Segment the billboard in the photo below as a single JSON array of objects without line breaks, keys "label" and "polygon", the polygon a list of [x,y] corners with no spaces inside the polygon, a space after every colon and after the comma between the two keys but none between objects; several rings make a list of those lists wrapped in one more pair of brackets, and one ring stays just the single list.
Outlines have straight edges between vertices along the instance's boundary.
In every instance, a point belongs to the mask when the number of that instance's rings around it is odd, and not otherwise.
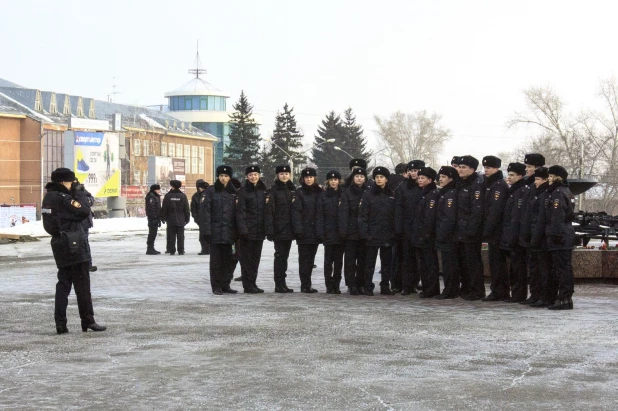
[{"label": "billboard", "polygon": [[186,177],[185,162],[185,158],[177,158],[157,156],[149,156],[148,161],[148,185],[156,184],[160,184],[163,189],[169,187],[170,180],[180,180],[184,185]]},{"label": "billboard", "polygon": [[25,224],[31,221],[36,221],[36,205],[4,206],[0,206],[0,228],[7,228]]}]

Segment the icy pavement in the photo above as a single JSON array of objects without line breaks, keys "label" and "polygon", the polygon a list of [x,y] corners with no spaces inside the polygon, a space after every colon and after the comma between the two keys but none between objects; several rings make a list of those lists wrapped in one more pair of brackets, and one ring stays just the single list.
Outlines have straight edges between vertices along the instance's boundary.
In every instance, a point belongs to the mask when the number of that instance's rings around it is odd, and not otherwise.
[{"label": "icy pavement", "polygon": [[[104,333],[81,333],[74,294],[69,298],[69,334],[56,336],[53,320],[53,297],[56,273],[47,238],[40,242],[0,245],[0,408],[57,409],[344,409],[348,410],[451,409],[616,409],[618,392],[618,287],[607,285],[576,285],[575,310],[560,312],[532,309],[510,304],[494,304],[457,300],[427,301],[415,296],[372,297],[324,294],[321,247],[313,280],[320,293],[311,295],[299,294],[296,246],[292,248],[288,284],[298,292],[286,295],[272,293],[273,243],[265,243],[258,284],[267,294],[212,296],[208,279],[208,256],[198,256],[197,232],[187,232],[187,256],[145,256],[145,232],[116,234],[94,234],[90,241],[99,270],[91,275],[96,320],[109,328]],[[157,248],[163,251],[163,237],[158,237]]]}]

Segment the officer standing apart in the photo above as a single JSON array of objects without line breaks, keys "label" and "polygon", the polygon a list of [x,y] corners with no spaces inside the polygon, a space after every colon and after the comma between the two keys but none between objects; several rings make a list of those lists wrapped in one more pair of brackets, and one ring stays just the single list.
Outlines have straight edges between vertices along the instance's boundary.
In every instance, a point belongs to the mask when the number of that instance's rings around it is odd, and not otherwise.
[{"label": "officer standing apart", "polygon": [[51,247],[58,270],[58,282],[56,286],[54,317],[58,334],[68,333],[66,311],[69,296],[72,286],[74,286],[77,299],[82,330],[104,331],[107,327],[99,325],[95,322],[90,288],[89,263],[91,258],[82,221],[88,218],[91,210],[83,191],[76,191],[71,194],[75,179],[74,173],[66,168],[58,168],[52,172],[51,178],[52,182],[46,185],[47,192],[43,200],[41,209],[44,229],[51,235]]},{"label": "officer standing apart", "polygon": [[190,209],[187,197],[180,189],[182,184],[181,181],[171,179],[170,184],[172,188],[164,197],[161,212],[161,220],[167,224],[167,251],[170,255],[174,255],[177,249],[179,255],[185,255],[184,238],[184,226],[190,222]]},{"label": "officer standing apart", "polygon": [[154,245],[158,229],[161,225],[161,202],[160,198],[161,192],[160,184],[152,184],[148,193],[145,198],[145,206],[148,223],[148,227],[149,231],[147,239],[147,255],[157,255],[161,253],[154,248]]},{"label": "officer standing apart", "polygon": [[379,166],[373,170],[374,185],[364,193],[360,203],[359,216],[359,227],[360,235],[366,242],[366,258],[364,288],[364,295],[373,296],[374,283],[373,279],[377,257],[379,252],[381,264],[381,279],[380,286],[382,295],[394,295],[390,288],[390,279],[392,256],[392,248],[394,240],[394,220],[395,202],[394,193],[387,184],[390,173],[387,168]]},{"label": "officer standing apart", "polygon": [[266,205],[265,225],[267,239],[274,242],[275,255],[274,256],[274,272],[275,292],[280,293],[289,293],[294,291],[286,285],[286,280],[289,254],[294,234],[292,226],[292,205],[296,195],[296,187],[290,180],[291,169],[289,165],[282,165],[276,167],[277,176],[273,185],[268,192],[266,199]]},{"label": "officer standing apart", "polygon": [[440,252],[444,285],[443,293],[433,297],[437,299],[446,299],[457,298],[459,295],[459,286],[460,282],[455,239],[455,228],[457,220],[457,192],[456,183],[457,171],[454,167],[444,166],[439,169],[440,196],[437,205],[436,228],[436,234],[435,249]]},{"label": "officer standing apart", "polygon": [[[191,200],[190,207],[191,215],[195,223],[199,226],[199,220],[200,222],[199,214],[201,199],[202,195],[209,185],[207,182],[202,179],[198,179],[196,182],[196,193],[194,193]],[[205,239],[203,233],[199,232],[199,240],[201,249],[198,255],[208,255],[210,251],[210,247],[209,243]]]},{"label": "officer standing apart", "polygon": [[321,201],[321,214],[322,227],[319,227],[319,235],[323,237],[324,251],[324,272],[326,288],[328,294],[341,294],[340,288],[340,284],[342,276],[343,260],[345,245],[339,233],[338,214],[342,194],[341,183],[341,174],[337,171],[329,171],[326,176],[327,183]]}]

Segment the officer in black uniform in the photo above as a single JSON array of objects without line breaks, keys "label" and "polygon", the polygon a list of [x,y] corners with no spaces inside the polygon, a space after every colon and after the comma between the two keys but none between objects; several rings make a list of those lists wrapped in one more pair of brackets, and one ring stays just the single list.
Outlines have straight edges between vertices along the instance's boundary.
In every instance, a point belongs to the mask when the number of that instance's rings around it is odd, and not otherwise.
[{"label": "officer in black uniform", "polygon": [[525,215],[522,221],[522,226],[520,236],[520,244],[523,242],[529,245],[529,251],[530,267],[535,266],[536,270],[530,270],[530,289],[531,295],[527,304],[532,307],[539,308],[546,307],[554,304],[557,297],[557,283],[550,284],[551,256],[547,249],[547,242],[545,236],[545,227],[544,223],[545,207],[549,200],[549,194],[547,190],[549,186],[548,179],[549,175],[547,167],[540,167],[534,172],[533,177],[535,181],[534,195],[531,191]]},{"label": "officer in black uniform", "polygon": [[422,167],[418,172],[418,185],[421,190],[420,196],[416,204],[411,244],[416,255],[417,266],[421,277],[422,291],[419,296],[422,298],[432,298],[440,294],[439,277],[439,265],[437,252],[434,247],[435,243],[435,235],[437,204],[441,193],[436,188],[435,182],[437,175],[436,171],[430,167]]},{"label": "officer in black uniform", "polygon": [[161,188],[159,184],[152,184],[148,193],[145,198],[145,206],[149,232],[147,239],[147,255],[157,255],[161,253],[154,248],[154,245],[157,234],[158,228],[161,227],[161,202],[160,198],[161,192]]},{"label": "officer in black uniform", "polygon": [[248,231],[245,222],[243,202],[239,197],[237,190],[230,181],[234,171],[231,166],[222,165],[216,168],[217,181],[204,192],[200,209],[201,228],[210,244],[210,278],[213,294],[220,295],[224,293],[235,294],[236,290],[230,288],[231,281],[232,247],[239,235],[246,236]]},{"label": "officer in black uniform", "polygon": [[351,159],[349,163],[349,168],[351,172],[350,176],[347,178],[344,184],[344,189],[346,189],[350,187],[353,183],[354,175],[352,172],[354,169],[361,168],[365,170],[367,169],[367,164],[366,160],[362,159]]},{"label": "officer in black uniform", "polygon": [[167,251],[170,255],[174,255],[177,249],[179,255],[185,255],[184,238],[184,226],[190,222],[190,207],[187,197],[180,189],[182,185],[181,181],[177,180],[171,180],[169,184],[173,187],[164,197],[161,210],[161,220],[167,224]]},{"label": "officer in black uniform", "polygon": [[508,196],[503,215],[503,221],[500,245],[501,251],[507,254],[510,259],[509,275],[511,296],[506,302],[525,302],[528,290],[528,283],[526,265],[526,249],[519,244],[522,217],[526,210],[530,189],[523,179],[525,172],[525,165],[521,163],[510,163],[507,170],[508,174],[507,181],[510,186],[508,192]]},{"label": "officer in black uniform", "polygon": [[369,187],[366,182],[367,171],[362,168],[357,168],[352,170],[352,184],[341,194],[341,203],[339,207],[339,234],[345,242],[344,265],[344,271],[349,293],[352,295],[358,295],[363,292],[366,249],[364,240],[360,237],[358,213],[360,202],[363,194]]},{"label": "officer in black uniform", "polygon": [[300,183],[301,187],[296,192],[296,197],[292,205],[292,223],[296,241],[298,247],[299,263],[299,275],[301,283],[301,292],[306,293],[317,293],[316,289],[312,288],[311,277],[318,246],[322,242],[321,233],[318,227],[322,227],[323,223],[321,218],[322,214],[321,206],[322,190],[316,181],[317,173],[316,169],[308,167],[301,171]]},{"label": "officer in black uniform", "polygon": [[439,171],[440,195],[438,200],[436,220],[436,234],[435,249],[439,251],[442,264],[442,271],[444,282],[444,288],[442,293],[434,297],[437,299],[448,299],[459,297],[460,284],[459,271],[457,259],[457,251],[455,239],[455,227],[457,220],[457,197],[456,178],[458,174],[455,168],[447,166],[442,166]]},{"label": "officer in black uniform", "polygon": [[54,317],[58,334],[68,333],[66,311],[71,287],[74,286],[77,299],[82,330],[104,331],[107,327],[99,325],[95,322],[90,288],[89,263],[91,258],[82,221],[87,218],[91,212],[90,206],[83,191],[72,191],[75,179],[74,173],[66,168],[58,168],[52,172],[51,182],[46,185],[47,192],[43,200],[41,209],[44,229],[51,235],[51,247],[58,270],[58,282],[56,286]]},{"label": "officer in black uniform", "polygon": [[274,256],[274,270],[275,292],[280,293],[288,293],[294,291],[286,285],[286,280],[289,254],[294,234],[292,226],[292,205],[296,195],[296,188],[290,179],[291,173],[291,169],[289,165],[281,165],[276,167],[276,172],[277,176],[272,187],[268,191],[266,199],[266,204],[265,227],[267,239],[274,242],[275,255]]},{"label": "officer in black uniform", "polygon": [[545,208],[544,223],[547,248],[551,256],[552,266],[551,274],[553,283],[558,282],[558,289],[557,298],[554,304],[548,307],[551,310],[562,310],[573,309],[572,296],[574,292],[574,279],[572,265],[572,252],[575,241],[575,233],[572,224],[574,217],[574,207],[575,199],[568,186],[568,172],[561,166],[555,165],[550,167],[548,171],[550,184],[548,188],[549,198]]},{"label": "officer in black uniform", "polygon": [[483,212],[484,194],[483,178],[475,172],[479,164],[477,159],[467,154],[459,158],[458,171],[460,178],[458,185],[457,210],[457,221],[455,235],[457,243],[458,262],[461,269],[461,285],[460,296],[467,300],[478,300],[485,297],[484,274],[481,252],[482,240]]},{"label": "officer in black uniform", "polygon": [[372,297],[374,288],[373,277],[378,253],[380,254],[381,268],[381,279],[380,286],[382,295],[394,295],[390,288],[390,279],[392,255],[392,247],[394,240],[394,220],[395,202],[394,193],[388,184],[390,173],[387,168],[379,166],[373,169],[374,185],[364,193],[361,200],[359,212],[359,229],[360,235],[366,242],[366,256],[364,294]]},{"label": "officer in black uniform", "polygon": [[326,289],[328,294],[341,294],[340,288],[340,284],[342,276],[343,260],[345,244],[339,233],[338,214],[342,191],[341,184],[341,174],[337,171],[329,171],[326,175],[326,187],[321,199],[321,218],[322,224],[318,229],[318,236],[323,238],[324,250],[324,272]]},{"label": "officer in black uniform", "polygon": [[[200,222],[199,214],[201,199],[204,191],[208,188],[209,184],[201,178],[196,181],[196,191],[193,195],[191,199],[190,207],[191,215],[195,223],[199,226],[199,220]],[[199,239],[201,250],[197,255],[208,255],[210,251],[208,242],[205,239],[203,233],[200,232]]]},{"label": "officer in black uniform", "polygon": [[482,239],[488,243],[489,265],[491,280],[491,293],[482,301],[501,301],[510,297],[509,292],[509,285],[506,256],[500,250],[500,239],[502,231],[502,226],[504,210],[507,198],[508,186],[500,169],[501,165],[501,159],[494,156],[485,156],[482,161],[485,175],[485,181],[483,193],[484,197],[483,233]]},{"label": "officer in black uniform", "polygon": [[262,293],[265,291],[258,287],[256,283],[265,234],[266,187],[260,178],[261,168],[255,164],[246,168],[245,173],[246,179],[240,193],[244,208],[245,221],[248,233],[240,238],[240,255],[241,275],[243,287],[245,293]]}]

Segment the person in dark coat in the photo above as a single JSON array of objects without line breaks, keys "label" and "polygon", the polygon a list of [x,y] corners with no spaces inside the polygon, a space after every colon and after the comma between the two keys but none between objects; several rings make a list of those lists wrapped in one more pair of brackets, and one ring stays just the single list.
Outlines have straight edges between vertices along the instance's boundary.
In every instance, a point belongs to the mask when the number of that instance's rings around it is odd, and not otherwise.
[{"label": "person in dark coat", "polygon": [[[403,254],[403,240],[401,236],[397,236],[393,248],[393,259],[391,273],[391,279],[392,291],[396,292],[401,292],[402,288]],[[399,186],[407,181],[408,177],[407,163],[399,163],[395,168],[395,173],[391,175],[389,182],[391,189],[396,193]]]},{"label": "person in dark coat", "polygon": [[180,189],[182,185],[181,181],[171,179],[170,184],[172,188],[164,197],[161,209],[161,221],[167,223],[167,247],[166,254],[168,251],[170,255],[174,255],[177,249],[179,255],[185,255],[184,238],[184,226],[190,222],[190,209],[187,197]]},{"label": "person in dark coat", "polygon": [[485,156],[482,161],[485,177],[483,196],[484,194],[483,228],[482,240],[487,242],[488,246],[488,254],[491,283],[490,287],[491,291],[489,295],[482,299],[484,301],[500,301],[509,298],[509,282],[507,268],[507,255],[500,250],[500,240],[502,232],[502,228],[504,209],[507,199],[508,186],[500,169],[501,165],[501,159],[494,156]]},{"label": "person in dark coat", "polygon": [[232,279],[231,271],[232,259],[232,248],[239,235],[246,236],[248,232],[245,222],[244,211],[244,201],[230,180],[233,174],[233,170],[231,166],[222,165],[216,168],[217,179],[212,187],[207,188],[202,198],[202,203],[200,209],[201,228],[205,235],[206,239],[210,244],[210,263],[209,267],[211,287],[214,295],[234,294],[238,292],[230,287]]},{"label": "person in dark coat", "polygon": [[[190,207],[191,215],[195,223],[199,226],[199,220],[200,222],[199,214],[201,199],[202,195],[209,185],[207,182],[202,179],[198,179],[196,182],[196,193],[194,193],[191,199]],[[199,235],[199,240],[201,249],[198,255],[208,255],[210,251],[208,242],[204,239],[204,234],[200,232]]]},{"label": "person in dark coat", "polygon": [[[232,248],[232,258],[231,263],[229,266],[229,277],[234,279],[235,281],[242,282],[242,273],[239,277],[234,278],[234,273],[238,265],[241,258],[240,237],[237,238]],[[243,184],[237,179],[231,177],[230,182],[237,191],[241,190]]]},{"label": "person in dark coat", "polygon": [[[95,200],[91,193],[86,190],[84,185],[80,183],[76,177],[75,183],[72,190],[77,191],[83,191],[84,196],[88,201],[88,206],[92,208],[95,204]],[[87,243],[90,251],[89,238],[89,229],[93,228],[94,222],[94,214],[92,210],[88,218],[82,222],[85,230]],[[89,271],[93,272],[97,271],[97,266],[92,264],[92,257],[89,263]]]},{"label": "person in dark coat", "polygon": [[457,243],[458,261],[461,268],[461,285],[460,296],[468,300],[478,300],[485,297],[485,292],[483,266],[481,254],[483,221],[483,205],[484,201],[483,190],[483,178],[475,172],[479,164],[477,159],[468,155],[459,158],[458,171],[460,178],[458,185],[457,210],[457,221],[455,235]]},{"label": "person in dark coat", "polygon": [[575,243],[575,233],[572,224],[574,217],[574,207],[575,199],[569,188],[567,179],[568,173],[561,165],[550,166],[548,171],[550,184],[548,188],[549,198],[545,208],[544,222],[547,248],[551,256],[552,265],[551,276],[553,282],[558,284],[557,298],[554,304],[548,307],[551,310],[562,310],[573,309],[572,296],[574,292],[574,279],[572,265],[572,253]]},{"label": "person in dark coat", "polygon": [[349,293],[352,295],[358,295],[363,292],[366,249],[364,240],[360,237],[358,213],[359,209],[359,205],[364,192],[369,188],[366,182],[366,171],[362,168],[357,168],[352,171],[352,185],[341,194],[341,202],[339,206],[338,215],[339,234],[345,243],[344,264],[344,271]]},{"label": "person in dark coat", "polygon": [[161,226],[161,202],[160,198],[161,194],[161,188],[159,184],[153,184],[145,198],[145,206],[149,232],[147,239],[147,255],[157,255],[161,253],[154,248],[154,245],[158,230]]},{"label": "person in dark coat", "polygon": [[301,292],[306,293],[317,293],[316,289],[312,288],[311,277],[318,246],[323,241],[322,224],[322,190],[316,182],[317,171],[313,168],[307,167],[301,171],[301,175],[300,179],[301,187],[296,193],[296,197],[292,205],[292,223],[296,241],[298,247],[299,263],[299,275],[301,283]]},{"label": "person in dark coat", "polygon": [[345,189],[349,188],[353,183],[354,176],[353,171],[354,170],[358,168],[361,168],[365,170],[367,169],[367,164],[366,160],[362,159],[351,159],[349,163],[349,168],[351,172],[347,179],[346,180],[343,187]]},{"label": "person in dark coat", "polygon": [[522,219],[526,210],[530,189],[523,179],[525,172],[525,165],[521,163],[510,163],[507,170],[508,174],[507,181],[510,186],[508,192],[508,196],[503,215],[502,233],[500,243],[500,249],[510,260],[509,277],[510,292],[511,296],[504,301],[508,302],[525,302],[528,290],[528,283],[526,261],[526,249],[519,244],[520,231]]},{"label": "person in dark coat", "polygon": [[436,219],[436,232],[435,249],[440,252],[440,256],[442,264],[442,271],[444,283],[444,288],[442,293],[433,297],[437,299],[449,299],[459,297],[460,286],[459,271],[457,259],[457,251],[455,239],[455,228],[457,220],[457,197],[456,178],[458,174],[455,168],[447,166],[442,166],[439,171],[440,195],[438,199]]},{"label": "person in dark coat", "polygon": [[364,286],[364,294],[372,297],[374,287],[373,278],[377,257],[379,252],[381,264],[381,279],[380,284],[381,294],[394,295],[390,288],[390,279],[392,255],[392,248],[395,236],[394,216],[395,212],[395,200],[394,193],[388,185],[388,180],[390,173],[388,169],[380,166],[373,169],[374,185],[363,194],[360,205],[359,214],[359,230],[361,238],[366,241],[366,258]]},{"label": "person in dark coat", "polygon": [[547,190],[549,186],[548,179],[549,175],[547,167],[541,167],[533,173],[535,182],[534,195],[531,191],[526,211],[526,216],[522,220],[522,227],[519,238],[524,238],[524,242],[529,245],[529,267],[534,267],[538,269],[529,271],[530,279],[530,289],[531,297],[523,303],[532,307],[539,308],[546,307],[554,304],[557,297],[557,284],[549,284],[551,268],[551,256],[547,249],[544,221],[545,206],[549,199],[549,194]]},{"label": "person in dark coat", "polygon": [[416,292],[417,286],[420,280],[420,273],[417,264],[416,255],[412,245],[413,231],[413,225],[417,202],[420,198],[422,190],[418,185],[417,181],[418,177],[418,171],[426,164],[421,160],[413,160],[408,163],[407,168],[408,176],[407,180],[400,185],[395,192],[396,201],[395,210],[395,233],[400,242],[396,247],[401,247],[400,252],[396,251],[394,255],[400,255],[402,260],[401,284],[398,283],[397,278],[391,279],[395,284],[393,288],[395,292],[401,291],[402,295],[409,295]]},{"label": "person in dark coat", "polygon": [[89,262],[91,258],[83,223],[89,217],[91,210],[89,203],[84,191],[74,190],[75,173],[66,168],[58,168],[52,172],[51,182],[46,185],[47,193],[43,199],[41,210],[44,230],[52,236],[50,244],[58,270],[58,282],[56,286],[54,317],[58,334],[68,333],[66,311],[71,287],[75,288],[82,330],[104,331],[107,327],[99,325],[95,322],[90,287]]},{"label": "person in dark coat", "polygon": [[318,228],[318,235],[323,238],[324,250],[324,274],[327,293],[332,294],[341,294],[340,288],[340,284],[342,277],[343,259],[345,248],[345,244],[339,233],[339,227],[338,218],[342,192],[341,183],[341,174],[337,171],[329,171],[326,176],[326,187],[321,198],[321,216],[322,226]]},{"label": "person in dark coat", "polygon": [[258,165],[253,165],[246,168],[245,172],[246,178],[240,194],[244,204],[245,223],[247,228],[247,234],[240,237],[240,254],[241,276],[243,287],[245,293],[262,293],[265,291],[258,287],[256,283],[258,273],[265,233],[266,192],[267,188],[260,178],[261,171]]},{"label": "person in dark coat", "polygon": [[296,186],[290,181],[291,169],[289,165],[281,165],[276,167],[276,172],[277,176],[273,185],[269,190],[266,197],[265,229],[268,240],[274,242],[275,255],[274,256],[274,270],[275,292],[280,293],[287,293],[294,291],[286,285],[286,280],[289,254],[294,234],[292,224],[292,205],[296,196]]},{"label": "person in dark coat", "polygon": [[416,256],[417,266],[421,276],[422,291],[419,296],[422,298],[432,298],[440,294],[439,275],[439,264],[437,252],[434,247],[435,243],[435,236],[437,209],[437,204],[439,200],[440,194],[435,182],[437,175],[436,171],[429,167],[422,167],[418,172],[418,184],[422,191],[416,204],[411,243]]}]

